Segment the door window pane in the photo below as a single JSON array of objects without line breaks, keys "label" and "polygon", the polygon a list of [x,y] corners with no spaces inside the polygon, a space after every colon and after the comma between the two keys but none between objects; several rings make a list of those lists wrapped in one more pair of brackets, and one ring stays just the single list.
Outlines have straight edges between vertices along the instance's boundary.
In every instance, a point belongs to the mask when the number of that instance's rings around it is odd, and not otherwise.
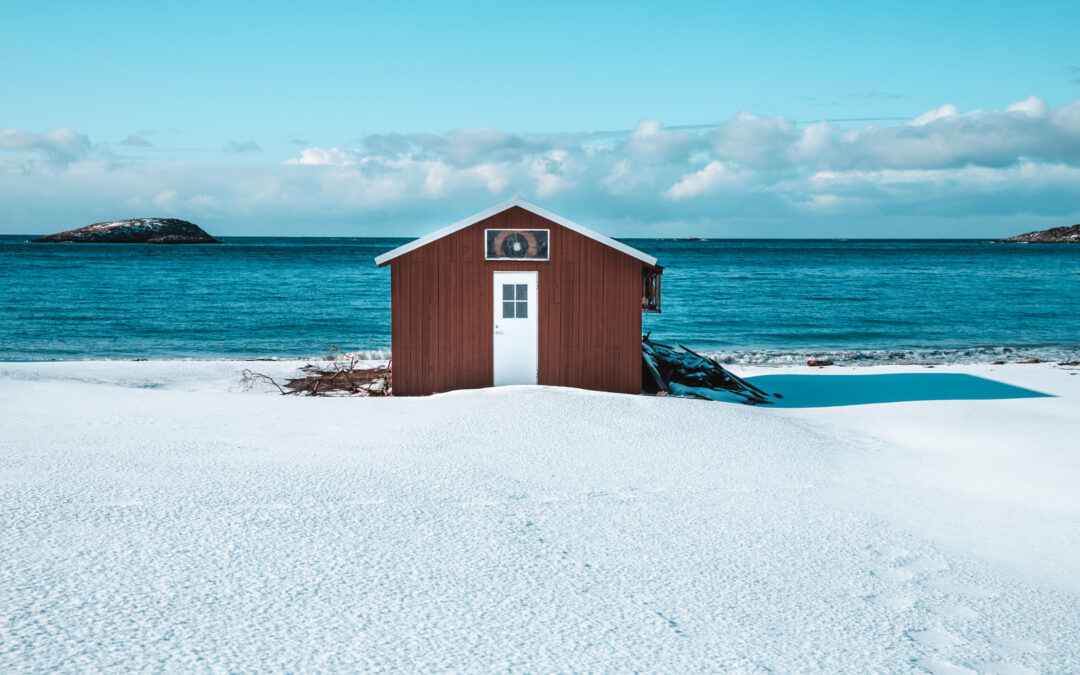
[{"label": "door window pane", "polygon": [[521,284],[507,283],[502,285],[502,318],[507,319],[521,319],[528,318],[528,284]]}]

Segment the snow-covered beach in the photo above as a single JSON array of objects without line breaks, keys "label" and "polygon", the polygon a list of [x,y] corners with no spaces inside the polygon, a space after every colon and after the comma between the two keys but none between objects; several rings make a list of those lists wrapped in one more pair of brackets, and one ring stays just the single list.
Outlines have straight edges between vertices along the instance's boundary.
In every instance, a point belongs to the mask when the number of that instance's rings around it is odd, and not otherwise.
[{"label": "snow-covered beach", "polygon": [[770,407],[533,387],[465,391],[423,398],[296,398],[239,388],[244,367],[282,376],[299,364],[289,362],[115,361],[0,364],[0,672],[113,670],[716,671],[751,672],[1077,672],[1080,663],[1080,369],[1049,365],[735,369],[786,398]]}]

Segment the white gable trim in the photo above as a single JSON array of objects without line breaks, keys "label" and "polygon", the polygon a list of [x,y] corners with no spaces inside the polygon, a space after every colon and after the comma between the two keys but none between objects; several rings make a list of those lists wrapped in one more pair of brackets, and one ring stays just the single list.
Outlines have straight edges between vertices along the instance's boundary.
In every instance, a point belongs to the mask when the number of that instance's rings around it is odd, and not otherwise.
[{"label": "white gable trim", "polygon": [[640,260],[649,266],[655,266],[657,262],[656,258],[604,235],[591,230],[572,221],[518,198],[514,198],[421,237],[380,255],[375,258],[376,265],[381,266],[400,256],[468,227],[515,206],[526,210],[584,236],[615,249],[625,254]]}]

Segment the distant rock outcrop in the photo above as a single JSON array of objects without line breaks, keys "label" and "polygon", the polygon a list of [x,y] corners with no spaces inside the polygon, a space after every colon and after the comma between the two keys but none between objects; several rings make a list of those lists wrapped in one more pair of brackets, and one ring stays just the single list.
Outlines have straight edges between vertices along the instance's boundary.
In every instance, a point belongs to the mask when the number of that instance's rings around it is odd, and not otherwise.
[{"label": "distant rock outcrop", "polygon": [[138,243],[171,244],[220,243],[219,241],[191,222],[170,218],[139,218],[95,223],[87,226],[41,237],[33,240],[34,243],[66,242],[83,243]]},{"label": "distant rock outcrop", "polygon": [[1026,233],[1007,238],[999,241],[1006,242],[1035,243],[1080,243],[1080,224],[1070,226],[1058,227],[1045,230]]}]

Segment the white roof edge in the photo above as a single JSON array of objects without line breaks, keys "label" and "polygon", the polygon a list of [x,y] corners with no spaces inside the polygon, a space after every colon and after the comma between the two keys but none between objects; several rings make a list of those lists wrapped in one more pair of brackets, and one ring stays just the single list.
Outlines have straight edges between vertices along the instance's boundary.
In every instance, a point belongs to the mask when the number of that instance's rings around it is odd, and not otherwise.
[{"label": "white roof edge", "polygon": [[443,228],[439,229],[380,255],[374,258],[376,265],[381,266],[398,257],[479,222],[508,209],[517,206],[639,260],[651,266],[657,265],[657,259],[643,252],[583,226],[538,206],[518,198],[513,198],[472,215]]}]

